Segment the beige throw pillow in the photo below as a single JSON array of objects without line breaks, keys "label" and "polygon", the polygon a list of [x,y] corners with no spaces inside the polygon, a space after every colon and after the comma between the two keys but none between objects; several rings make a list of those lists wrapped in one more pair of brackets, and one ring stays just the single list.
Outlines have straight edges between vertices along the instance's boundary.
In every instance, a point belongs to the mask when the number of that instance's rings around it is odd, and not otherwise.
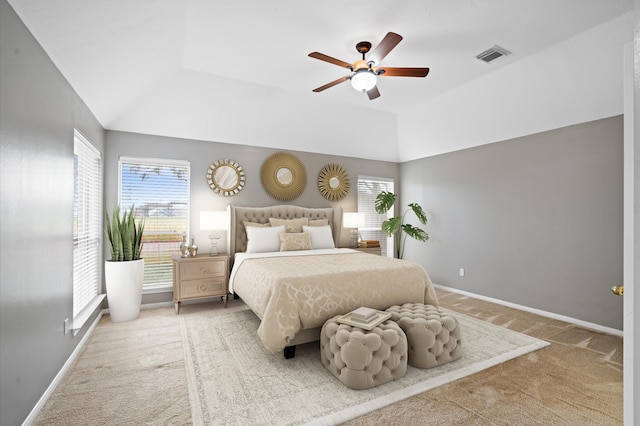
[{"label": "beige throw pillow", "polygon": [[268,227],[272,225],[269,223],[261,223],[255,222],[243,221],[245,228],[250,226],[259,227]]},{"label": "beige throw pillow", "polygon": [[289,219],[269,218],[270,226],[276,226],[285,225],[285,232],[290,233],[302,233],[302,226],[307,226],[309,222],[308,218],[303,218]]},{"label": "beige throw pillow", "polygon": [[280,251],[310,250],[312,249],[311,243],[310,234],[306,233],[279,233],[280,245]]},{"label": "beige throw pillow", "polygon": [[329,226],[328,219],[317,219],[315,220],[309,220],[309,226]]}]

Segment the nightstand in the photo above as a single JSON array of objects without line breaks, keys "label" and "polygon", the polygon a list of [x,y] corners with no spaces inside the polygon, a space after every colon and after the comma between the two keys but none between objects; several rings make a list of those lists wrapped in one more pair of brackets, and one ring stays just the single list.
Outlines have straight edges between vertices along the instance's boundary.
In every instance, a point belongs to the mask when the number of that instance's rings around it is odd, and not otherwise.
[{"label": "nightstand", "polygon": [[381,248],[379,247],[359,247],[353,249],[359,251],[366,253],[377,255],[381,256]]},{"label": "nightstand", "polygon": [[229,269],[229,255],[225,254],[221,254],[217,256],[210,256],[207,254],[202,254],[194,257],[184,258],[177,256],[172,257],[173,269],[173,299],[176,312],[179,315],[180,305],[183,300],[193,300],[220,296],[224,302],[225,309],[227,307],[228,297]]}]

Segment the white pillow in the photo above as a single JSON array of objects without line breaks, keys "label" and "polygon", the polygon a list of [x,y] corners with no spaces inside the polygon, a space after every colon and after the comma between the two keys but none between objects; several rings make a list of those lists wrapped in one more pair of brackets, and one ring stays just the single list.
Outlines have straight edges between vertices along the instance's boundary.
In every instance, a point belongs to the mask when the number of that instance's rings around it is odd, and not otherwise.
[{"label": "white pillow", "polygon": [[246,253],[276,252],[280,251],[280,243],[279,234],[285,232],[285,226],[268,227],[262,227],[250,226],[246,227],[247,239],[248,237]]},{"label": "white pillow", "polygon": [[310,234],[311,240],[311,244],[313,249],[324,249],[335,248],[335,245],[332,234],[331,227],[327,225],[328,226],[303,226],[303,232]]}]

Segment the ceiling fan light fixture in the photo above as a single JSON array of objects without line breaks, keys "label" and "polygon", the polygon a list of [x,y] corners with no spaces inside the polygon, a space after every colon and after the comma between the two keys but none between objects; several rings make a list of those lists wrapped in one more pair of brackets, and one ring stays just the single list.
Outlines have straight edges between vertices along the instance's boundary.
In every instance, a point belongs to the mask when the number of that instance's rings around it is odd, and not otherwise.
[{"label": "ceiling fan light fixture", "polygon": [[358,69],[351,78],[352,87],[356,90],[360,92],[366,92],[376,86],[377,78],[373,71],[369,69]]}]

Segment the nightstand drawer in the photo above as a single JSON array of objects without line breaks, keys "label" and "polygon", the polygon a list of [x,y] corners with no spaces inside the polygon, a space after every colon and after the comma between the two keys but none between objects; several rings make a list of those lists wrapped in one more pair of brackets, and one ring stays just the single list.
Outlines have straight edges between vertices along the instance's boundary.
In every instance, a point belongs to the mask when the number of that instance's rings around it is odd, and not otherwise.
[{"label": "nightstand drawer", "polygon": [[226,277],[221,277],[219,278],[215,278],[185,281],[182,282],[180,288],[180,299],[197,298],[211,296],[221,296],[226,294]]},{"label": "nightstand drawer", "polygon": [[183,280],[197,279],[209,277],[226,277],[226,267],[227,263],[224,261],[195,261],[197,262],[183,263],[180,264],[180,279]]}]

